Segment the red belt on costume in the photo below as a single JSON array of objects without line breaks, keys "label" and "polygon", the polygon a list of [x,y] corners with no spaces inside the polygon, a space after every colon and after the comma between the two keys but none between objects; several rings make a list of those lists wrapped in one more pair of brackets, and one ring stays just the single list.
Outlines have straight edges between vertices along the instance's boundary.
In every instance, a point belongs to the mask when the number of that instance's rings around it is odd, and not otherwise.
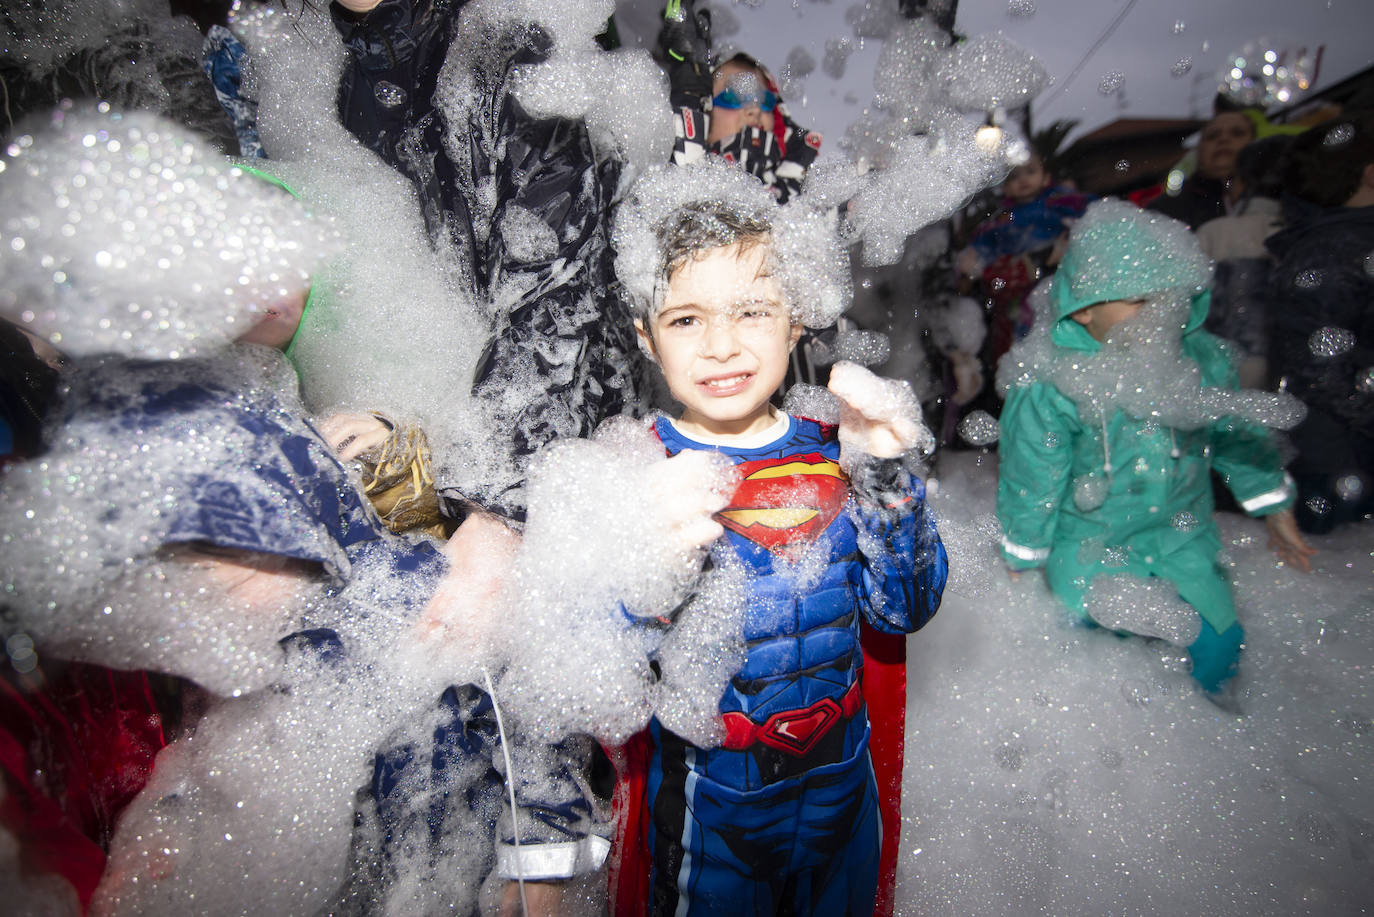
[{"label": "red belt on costume", "polygon": [[745,713],[734,711],[721,715],[727,735],[720,747],[731,750],[743,750],[760,743],[797,756],[806,755],[835,724],[853,717],[862,708],[863,700],[859,681],[856,680],[839,701],[827,697],[805,708],[782,711],[773,714],[762,724],[755,723]]}]

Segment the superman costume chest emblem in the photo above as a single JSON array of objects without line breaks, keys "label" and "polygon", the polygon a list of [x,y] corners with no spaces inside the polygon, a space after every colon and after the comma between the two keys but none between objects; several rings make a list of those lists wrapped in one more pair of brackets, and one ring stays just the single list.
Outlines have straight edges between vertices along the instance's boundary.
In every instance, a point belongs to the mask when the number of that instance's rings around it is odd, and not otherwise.
[{"label": "superman costume chest emblem", "polygon": [[849,480],[836,462],[817,452],[784,457],[742,462],[737,465],[741,478],[728,506],[714,516],[726,528],[774,553],[790,555],[814,543],[845,507],[849,494]]}]

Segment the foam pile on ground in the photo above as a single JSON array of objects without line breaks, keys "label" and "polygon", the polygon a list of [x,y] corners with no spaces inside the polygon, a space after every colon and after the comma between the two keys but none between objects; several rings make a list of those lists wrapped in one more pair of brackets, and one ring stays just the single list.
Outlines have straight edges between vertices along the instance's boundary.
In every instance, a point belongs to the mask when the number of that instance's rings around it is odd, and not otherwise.
[{"label": "foam pile on ground", "polygon": [[1232,701],[1240,717],[1211,704],[1189,683],[1186,653],[1171,645],[1077,627],[1034,572],[1011,584],[1001,574],[994,526],[980,539],[950,537],[991,516],[996,464],[972,453],[942,455],[935,501],[953,570],[977,570],[978,594],[951,584],[939,615],[910,642],[907,758],[897,914],[913,915],[1087,913],[1203,913],[1235,917],[1257,914],[1360,914],[1374,893],[1374,800],[1368,791],[1374,693],[1368,661],[1374,650],[1368,522],[1315,539],[1314,572],[1308,577],[1276,564],[1260,521],[1222,515],[1223,564],[1236,582],[1238,613],[1248,636]]},{"label": "foam pile on ground", "polygon": [[334,232],[278,188],[236,167],[188,129],[148,113],[118,113],[103,104],[95,108],[59,108],[44,125],[13,139],[0,166],[0,265],[7,281],[0,293],[0,313],[73,354],[113,351],[153,358],[171,358],[205,352],[247,331],[275,303],[305,290],[316,267],[337,249]]}]

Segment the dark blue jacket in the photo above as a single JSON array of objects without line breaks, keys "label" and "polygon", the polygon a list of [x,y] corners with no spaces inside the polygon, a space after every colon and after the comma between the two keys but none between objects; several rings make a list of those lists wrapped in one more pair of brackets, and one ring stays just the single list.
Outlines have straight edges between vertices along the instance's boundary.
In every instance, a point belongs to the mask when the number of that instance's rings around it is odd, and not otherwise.
[{"label": "dark blue jacket", "polygon": [[[445,111],[436,106],[435,89],[458,26],[458,2],[385,0],[372,12],[356,16],[333,4],[331,12],[352,58],[341,83],[340,110],[344,125],[416,185],[432,235],[455,248],[468,273],[476,302],[493,312],[493,329],[473,382],[474,396],[492,412],[488,428],[512,460],[512,467],[458,487],[440,479],[440,494],[456,502],[474,503],[521,523],[525,515],[524,470],[528,457],[556,436],[588,436],[603,419],[631,407],[634,394],[630,368],[639,359],[628,310],[616,294],[609,242],[610,208],[620,177],[620,162],[595,151],[583,122],[530,117],[509,90],[513,68],[542,62],[550,52],[550,39],[538,26],[511,27],[478,59],[448,62],[469,71],[480,96],[465,112]],[[504,237],[502,220],[515,208],[544,222],[558,242],[554,250],[535,252]],[[538,372],[540,390],[514,402],[507,397],[512,384],[532,367]],[[445,131],[460,139],[457,147],[444,145]]]}]

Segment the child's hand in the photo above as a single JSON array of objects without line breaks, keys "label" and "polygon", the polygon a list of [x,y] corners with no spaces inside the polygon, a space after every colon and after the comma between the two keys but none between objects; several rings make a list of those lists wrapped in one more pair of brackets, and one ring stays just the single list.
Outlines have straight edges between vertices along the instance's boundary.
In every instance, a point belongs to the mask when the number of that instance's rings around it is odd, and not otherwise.
[{"label": "child's hand", "polygon": [[704,549],[724,534],[723,527],[712,515],[729,504],[730,491],[722,486],[721,458],[714,453],[696,450],[685,450],[661,464],[655,488],[658,492],[657,510],[662,513],[671,533],[669,537],[675,548],[686,553]]},{"label": "child's hand", "polygon": [[934,450],[934,437],[921,421],[920,408],[912,391],[906,383],[880,377],[856,364],[841,361],[832,368],[828,388],[840,401],[841,414],[839,435],[841,443],[878,458],[893,458],[916,448],[927,454]]},{"label": "child's hand", "polygon": [[1269,547],[1276,552],[1282,561],[1306,573],[1312,572],[1309,557],[1317,553],[1303,538],[1296,524],[1295,518],[1291,510],[1284,510],[1265,517],[1265,523],[1269,533]]},{"label": "child's hand", "polygon": [[351,12],[360,14],[369,12],[379,4],[381,0],[336,0],[342,7]]},{"label": "child's hand", "polygon": [[393,431],[375,415],[362,413],[339,413],[328,418],[319,425],[320,434],[335,451],[340,461],[348,461],[368,450],[383,443]]}]

